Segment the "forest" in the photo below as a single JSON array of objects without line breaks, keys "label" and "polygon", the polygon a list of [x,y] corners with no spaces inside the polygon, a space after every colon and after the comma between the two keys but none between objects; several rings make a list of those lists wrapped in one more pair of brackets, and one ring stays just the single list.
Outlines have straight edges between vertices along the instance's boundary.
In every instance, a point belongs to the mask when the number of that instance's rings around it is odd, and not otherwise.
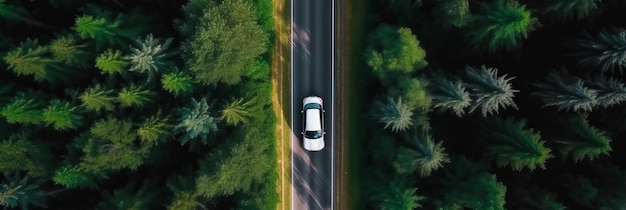
[{"label": "forest", "polygon": [[129,1],[107,0],[0,0],[0,133],[0,206],[4,209],[168,209],[176,210],[197,209],[274,209],[279,201],[277,191],[276,140],[274,128],[277,120],[271,108],[270,59],[274,43],[271,0],[145,0]]},{"label": "forest", "polygon": [[360,208],[391,210],[429,209],[452,210],[470,209],[483,210],[505,209],[552,210],[575,209],[613,210],[626,209],[626,143],[621,141],[626,137],[626,85],[624,81],[626,56],[626,1],[615,0],[387,0],[370,2],[364,22],[367,33],[362,34],[361,66],[355,73],[372,84],[363,83],[360,96],[365,104],[363,121],[363,181]]}]

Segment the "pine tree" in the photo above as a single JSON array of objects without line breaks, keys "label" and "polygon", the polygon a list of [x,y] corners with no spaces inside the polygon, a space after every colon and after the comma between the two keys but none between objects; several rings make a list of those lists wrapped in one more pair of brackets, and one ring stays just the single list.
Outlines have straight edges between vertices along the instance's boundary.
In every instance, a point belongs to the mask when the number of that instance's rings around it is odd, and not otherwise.
[{"label": "pine tree", "polygon": [[373,116],[381,123],[385,124],[384,129],[391,127],[391,130],[396,133],[402,131],[406,130],[413,124],[412,120],[413,112],[408,106],[407,104],[402,101],[402,97],[394,101],[391,97],[388,97],[386,101],[378,101],[374,102],[375,110]]},{"label": "pine tree", "polygon": [[119,45],[121,46],[125,44],[126,40],[131,39],[136,36],[137,32],[130,29],[125,29],[121,28],[123,20],[123,16],[119,16],[114,20],[109,20],[103,17],[96,17],[89,15],[85,15],[76,18],[75,23],[72,29],[78,33],[80,37],[84,39],[88,38],[94,40],[97,49],[100,49],[106,45],[112,46],[113,45]]},{"label": "pine tree", "polygon": [[495,175],[488,173],[482,165],[471,161],[466,158],[462,157],[452,161],[451,165],[444,168],[444,173],[443,177],[440,181],[443,188],[444,195],[442,201],[438,201],[438,209],[481,209],[504,210],[506,188],[503,183],[498,181]]},{"label": "pine tree", "polygon": [[162,42],[159,38],[154,38],[153,34],[148,34],[144,40],[138,39],[136,41],[137,48],[131,46],[131,55],[123,57],[130,62],[130,67],[129,71],[135,71],[142,74],[146,74],[149,81],[153,79],[159,73],[172,63],[166,59],[174,54],[169,52],[168,53],[168,48],[172,42],[173,38],[169,38]]},{"label": "pine tree", "polygon": [[251,111],[251,107],[255,101],[249,100],[244,102],[244,98],[238,98],[229,102],[222,108],[220,120],[225,120],[227,125],[236,126],[240,123],[246,125],[250,122],[250,118],[254,117]]},{"label": "pine tree", "polygon": [[181,71],[175,71],[170,73],[164,74],[161,80],[162,88],[168,92],[173,94],[173,95],[178,97],[188,95],[192,93],[195,85],[195,80],[190,76],[186,73]]},{"label": "pine tree", "polygon": [[17,176],[13,175],[11,176],[7,176],[0,184],[0,206],[2,206],[6,209],[13,209],[19,207],[22,209],[29,209],[30,206],[33,206],[45,208],[46,193],[40,188],[40,181],[31,181],[28,176],[21,178]]},{"label": "pine tree", "polygon": [[43,122],[42,110],[45,106],[43,102],[36,96],[29,94],[21,92],[15,96],[0,110],[0,114],[10,123],[33,124],[38,125]]},{"label": "pine tree", "polygon": [[524,129],[525,121],[516,121],[512,118],[502,119],[494,117],[488,120],[483,126],[481,134],[482,138],[488,141],[488,149],[489,153],[495,155],[498,166],[502,167],[509,166],[516,171],[520,171],[524,168],[530,169],[531,171],[537,168],[545,169],[545,163],[547,159],[552,158],[551,149],[544,146],[544,142],[540,140],[540,135],[529,129]]},{"label": "pine tree", "polygon": [[108,49],[106,51],[97,56],[95,66],[102,71],[103,75],[105,73],[109,75],[116,73],[123,74],[126,72],[126,68],[129,63],[128,61],[124,60],[122,56],[121,51]]},{"label": "pine tree", "polygon": [[208,135],[213,133],[217,131],[217,125],[218,119],[212,116],[210,112],[210,107],[207,103],[205,98],[203,98],[199,101],[193,98],[192,99],[191,107],[184,107],[179,110],[179,115],[178,124],[174,128],[174,134],[183,134],[180,140],[182,145],[186,144],[188,141],[193,140],[199,139],[205,146],[208,142]]},{"label": "pine tree", "polygon": [[539,10],[542,14],[552,18],[556,20],[566,20],[575,19],[579,20],[586,17],[595,10],[597,10],[601,0],[552,0],[548,1],[543,1],[540,9]]},{"label": "pine tree", "polygon": [[88,111],[99,112],[100,110],[111,111],[115,108],[114,102],[115,104],[116,98],[112,96],[113,90],[108,89],[98,84],[94,86],[86,89],[79,97],[82,102],[82,106]]},{"label": "pine tree", "polygon": [[54,156],[49,151],[49,149],[42,144],[32,140],[26,133],[20,132],[14,132],[7,139],[3,139],[0,142],[0,164],[0,173],[7,174],[12,173],[16,173],[24,171],[31,177],[39,177],[48,175],[55,160]]},{"label": "pine tree", "polygon": [[537,82],[532,85],[539,89],[530,94],[537,96],[544,104],[544,106],[556,106],[560,110],[587,111],[591,111],[597,104],[597,91],[584,86],[584,82],[579,78],[571,76],[564,70],[550,72],[546,78],[541,82]]},{"label": "pine tree", "polygon": [[626,100],[626,86],[620,79],[614,78],[609,77],[605,75],[600,75],[593,77],[587,77],[584,82],[586,86],[597,91],[597,104],[603,108],[607,108],[621,103]]},{"label": "pine tree", "polygon": [[144,181],[140,186],[137,186],[136,181],[132,180],[131,183],[126,185],[121,188],[113,190],[113,192],[107,191],[102,192],[102,200],[96,205],[96,209],[106,210],[107,209],[132,209],[143,210],[154,209],[162,206],[158,206],[160,193],[153,180]]},{"label": "pine tree", "polygon": [[118,93],[117,100],[120,104],[121,107],[132,107],[141,108],[152,103],[156,94],[155,92],[149,90],[134,84],[132,84],[122,88]]},{"label": "pine tree", "polygon": [[498,76],[498,69],[494,68],[489,68],[483,65],[480,69],[470,66],[465,66],[465,77],[463,78],[463,82],[469,91],[472,102],[469,113],[473,113],[476,109],[481,108],[482,115],[485,116],[495,113],[497,114],[500,108],[512,107],[517,109],[517,106],[513,100],[514,94],[520,91],[513,89],[510,81],[516,77],[506,77],[508,75]]},{"label": "pine tree", "polygon": [[442,167],[444,163],[446,163],[450,161],[444,147],[443,147],[441,142],[435,144],[430,135],[417,132],[413,132],[413,133],[404,137],[413,146],[408,148],[401,146],[398,151],[396,160],[394,162],[394,167],[399,174],[413,173],[414,171],[418,171],[421,177],[429,176],[433,172]]},{"label": "pine tree", "polygon": [[198,208],[204,209],[205,207],[200,201],[199,203],[200,198],[199,194],[195,191],[195,185],[193,177],[177,175],[167,178],[166,186],[174,195],[173,201],[171,203],[168,207],[168,210],[192,210]]},{"label": "pine tree", "polygon": [[85,44],[79,44],[77,39],[70,35],[56,37],[51,43],[49,47],[51,53],[54,60],[69,66],[76,67],[84,67],[88,65],[87,61],[89,60],[88,52],[85,50],[86,46]]},{"label": "pine tree", "polygon": [[501,49],[508,50],[512,50],[518,48],[521,44],[522,39],[526,38],[529,33],[535,30],[535,27],[539,25],[537,18],[533,17],[530,11],[526,9],[526,5],[521,5],[515,1],[511,0],[496,0],[490,3],[479,3],[479,11],[474,17],[472,24],[469,28],[468,34],[474,47],[479,49],[484,48],[491,53]]},{"label": "pine tree", "polygon": [[137,130],[137,134],[140,140],[144,143],[150,145],[155,145],[162,141],[166,138],[171,135],[170,133],[174,125],[170,124],[170,119],[167,117],[162,117],[160,113],[156,113],[158,114],[152,116],[148,118],[140,124]]},{"label": "pine tree", "polygon": [[93,189],[97,189],[98,185],[97,180],[104,178],[104,174],[100,173],[89,173],[83,170],[77,166],[68,165],[64,165],[56,170],[52,178],[55,183],[63,186],[67,188],[78,189],[86,188]]},{"label": "pine tree", "polygon": [[79,107],[73,106],[69,102],[56,99],[51,101],[47,108],[44,109],[42,114],[43,120],[47,125],[51,125],[56,130],[62,131],[70,129],[75,129],[79,126],[83,124],[83,117],[79,113]]},{"label": "pine tree", "polygon": [[626,30],[622,28],[602,28],[594,37],[585,31],[582,35],[582,37],[574,40],[568,44],[576,51],[571,54],[577,58],[579,66],[593,70],[599,69],[602,72],[612,72],[617,71],[622,72],[626,64]]},{"label": "pine tree", "polygon": [[372,197],[373,202],[376,203],[377,209],[386,210],[410,210],[415,209],[421,207],[420,201],[423,201],[425,198],[416,194],[417,189],[411,185],[408,177],[404,176],[395,176],[390,180],[386,180],[387,182],[376,191]]},{"label": "pine tree", "polygon": [[472,100],[469,93],[463,85],[461,81],[457,80],[449,80],[440,75],[436,75],[430,79],[432,85],[429,85],[429,95],[431,95],[433,99],[434,108],[438,108],[451,110],[459,117],[465,114],[465,109],[471,105]]},{"label": "pine tree", "polygon": [[553,134],[552,135],[561,146],[561,150],[566,156],[570,156],[577,162],[584,159],[595,160],[601,155],[608,155],[612,149],[610,145],[611,139],[606,134],[606,133],[596,128],[589,124],[586,114],[577,114],[573,116],[557,116],[558,122],[556,129],[552,130]]},{"label": "pine tree", "polygon": [[39,45],[37,40],[28,39],[20,43],[19,47],[11,51],[8,51],[4,57],[4,61],[8,64],[8,68],[20,76],[33,76],[36,81],[48,81],[50,82],[63,81],[64,73],[64,69],[60,67],[58,62],[48,56],[49,51],[48,47]]}]

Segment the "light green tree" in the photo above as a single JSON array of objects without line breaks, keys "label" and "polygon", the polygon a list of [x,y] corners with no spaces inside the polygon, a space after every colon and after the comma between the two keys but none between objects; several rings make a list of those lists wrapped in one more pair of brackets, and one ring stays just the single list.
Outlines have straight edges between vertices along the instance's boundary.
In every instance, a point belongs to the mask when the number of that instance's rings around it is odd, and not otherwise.
[{"label": "light green tree", "polygon": [[444,163],[450,162],[448,155],[445,151],[445,149],[442,145],[442,142],[436,143],[432,140],[431,136],[427,134],[419,132],[409,132],[409,134],[405,133],[404,137],[411,146],[409,147],[400,146],[397,152],[397,157],[393,164],[394,167],[399,174],[410,174],[416,171],[423,177],[428,176],[433,172],[442,167]]},{"label": "light green tree", "polygon": [[488,152],[496,157],[497,165],[501,167],[510,166],[513,170],[518,171],[527,168],[532,171],[537,168],[545,169],[545,163],[548,159],[553,157],[550,149],[544,146],[545,142],[540,139],[539,133],[534,132],[530,129],[524,129],[525,121],[519,121],[509,118],[503,120],[497,117],[491,117],[485,123],[481,131],[481,137],[487,141],[487,148]]},{"label": "light green tree", "polygon": [[91,15],[83,15],[76,18],[75,23],[72,29],[77,32],[80,37],[84,39],[88,38],[94,40],[96,48],[100,49],[106,45],[124,45],[129,39],[133,39],[137,34],[137,30],[122,28],[123,16],[119,16],[114,20],[109,20],[103,17],[95,17]]},{"label": "light green tree", "polygon": [[56,61],[72,67],[84,67],[88,65],[89,58],[89,52],[87,52],[85,48],[88,47],[84,44],[80,44],[74,36],[66,35],[55,38],[49,45],[49,49],[52,54],[52,58]]},{"label": "light green tree", "polygon": [[387,97],[385,101],[378,101],[374,102],[375,109],[372,114],[379,122],[384,124],[384,130],[390,127],[393,132],[398,132],[406,130],[413,124],[412,115],[413,117],[413,110],[405,103],[403,101],[401,97],[394,101],[391,97]]},{"label": "light green tree", "polygon": [[46,107],[38,96],[30,93],[19,92],[18,94],[11,99],[0,110],[0,114],[10,123],[33,124],[38,125],[43,123],[42,109]]},{"label": "light green tree", "polygon": [[28,39],[20,43],[18,47],[12,50],[8,51],[4,57],[4,61],[8,64],[8,69],[11,70],[20,76],[33,76],[36,81],[47,81],[51,82],[62,81],[64,80],[66,70],[60,67],[58,62],[51,58],[48,47],[39,45],[37,40]]},{"label": "light green tree", "polygon": [[156,93],[150,90],[135,84],[131,84],[124,87],[118,92],[117,99],[121,107],[132,107],[141,108],[152,103],[156,97]]},{"label": "light green tree", "polygon": [[[256,21],[256,15],[250,2],[242,0],[236,0],[222,1],[218,4],[202,3],[195,2],[201,0],[190,0],[183,9],[187,21],[194,21],[181,26],[181,31],[185,32],[189,28],[195,30],[190,33],[189,41],[183,43],[182,50],[187,58],[187,65],[198,81],[206,85],[213,85],[220,82],[230,85],[239,83],[245,67],[257,57],[266,51],[266,47],[268,43],[268,35]],[[192,20],[198,17],[200,21]]]},{"label": "light green tree", "polygon": [[51,125],[56,130],[62,131],[70,129],[75,129],[83,124],[83,117],[78,113],[80,112],[79,107],[71,105],[70,102],[60,100],[56,99],[51,101],[49,105],[44,109],[42,114],[43,120],[47,125]]},{"label": "light green tree", "polygon": [[5,177],[0,184],[0,206],[2,206],[6,209],[13,209],[18,207],[22,209],[28,209],[32,206],[43,208],[47,207],[46,206],[46,192],[40,188],[40,181],[31,181],[27,175],[21,178],[14,175]]},{"label": "light green tree", "polygon": [[79,97],[82,103],[82,105],[86,110],[95,112],[99,112],[100,110],[111,111],[115,108],[116,97],[112,96],[113,90],[108,89],[100,84],[95,84],[97,85],[87,88]]},{"label": "light green tree", "polygon": [[428,94],[427,89],[428,85],[427,80],[419,78],[414,78],[402,76],[397,78],[395,84],[388,86],[389,95],[394,96],[402,97],[407,105],[412,109],[423,111],[431,109],[432,103],[432,97]]},{"label": "light green tree", "polygon": [[194,90],[195,80],[185,72],[177,70],[173,72],[169,73],[163,75],[161,80],[162,88],[177,97],[184,96],[191,94]]},{"label": "light green tree", "polygon": [[485,49],[486,51],[493,52],[500,50],[511,50],[516,49],[520,46],[523,39],[539,25],[537,18],[533,17],[530,10],[527,10],[525,5],[522,5],[513,0],[496,0],[489,3],[484,2],[480,2],[478,6],[479,10],[474,16],[469,28],[468,35],[473,46],[478,49]]},{"label": "light green tree", "polygon": [[232,100],[225,104],[221,111],[221,115],[220,120],[225,120],[227,125],[236,126],[239,124],[243,124],[246,125],[250,122],[250,118],[254,117],[251,111],[254,100],[248,100],[246,101],[242,98],[237,98]]},{"label": "light green tree", "polygon": [[208,135],[213,133],[217,131],[217,125],[218,119],[210,114],[210,107],[207,103],[206,98],[202,98],[199,102],[194,98],[192,98],[191,107],[184,107],[179,109],[179,113],[178,124],[174,128],[174,134],[182,134],[182,136],[179,140],[183,146],[185,144],[189,141],[199,139],[205,146],[208,142]]},{"label": "light green tree", "polygon": [[516,109],[518,108],[513,99],[514,95],[518,90],[513,89],[512,84],[509,82],[516,77],[506,77],[508,75],[498,76],[498,69],[487,67],[483,65],[480,69],[470,66],[465,66],[465,73],[463,79],[463,83],[470,93],[472,101],[469,111],[471,113],[480,108],[483,116],[486,116],[495,113],[497,114],[500,108],[512,107]]},{"label": "light green tree", "polygon": [[96,57],[95,66],[102,71],[103,75],[105,73],[109,75],[116,73],[123,74],[127,71],[126,68],[129,64],[129,62],[123,59],[121,51],[117,50],[108,49]]},{"label": "light green tree", "polygon": [[129,61],[130,65],[129,71],[135,71],[146,75],[149,81],[153,79],[159,73],[163,71],[167,66],[172,64],[167,59],[173,55],[173,53],[167,51],[173,39],[169,38],[162,42],[159,38],[155,38],[152,34],[148,34],[144,40],[138,39],[136,41],[136,47],[131,47],[131,54],[123,58]]},{"label": "light green tree", "polygon": [[598,103],[597,97],[598,93],[596,90],[585,87],[583,80],[577,77],[571,76],[568,74],[564,68],[560,71],[552,71],[546,76],[544,80],[533,84],[538,89],[530,94],[536,96],[544,103],[544,106],[554,106],[561,110],[584,111],[591,111]]},{"label": "light green tree", "polygon": [[395,176],[389,180],[384,180],[388,183],[383,184],[372,196],[371,200],[376,203],[377,209],[384,210],[412,210],[423,206],[419,202],[423,201],[426,198],[418,195],[417,194],[417,188],[411,186],[411,182],[409,181],[409,177],[403,176]]},{"label": "light green tree", "polygon": [[139,138],[144,144],[151,145],[155,145],[162,141],[166,138],[171,135],[171,131],[174,126],[170,122],[170,118],[166,116],[162,116],[158,113],[148,118],[144,122],[140,123],[137,129],[137,134]]},{"label": "light green tree", "polygon": [[83,170],[77,166],[68,165],[64,165],[57,169],[53,175],[52,179],[55,183],[63,186],[67,188],[78,189],[86,188],[93,189],[97,189],[98,185],[97,181],[105,177],[103,173],[89,173]]},{"label": "light green tree", "polygon": [[426,53],[420,46],[418,40],[409,28],[400,28],[387,25],[381,25],[368,35],[368,45],[365,51],[365,58],[368,65],[373,69],[375,74],[385,82],[388,72],[405,73],[410,73],[425,67],[427,63],[425,59]]}]

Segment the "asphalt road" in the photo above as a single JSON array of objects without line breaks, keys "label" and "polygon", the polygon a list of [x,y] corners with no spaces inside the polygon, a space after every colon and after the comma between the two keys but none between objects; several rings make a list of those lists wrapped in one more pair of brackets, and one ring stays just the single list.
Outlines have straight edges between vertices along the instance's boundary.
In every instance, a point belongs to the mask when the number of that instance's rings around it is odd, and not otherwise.
[{"label": "asphalt road", "polygon": [[[334,58],[334,45],[333,41],[334,33],[334,0],[291,0],[292,39],[291,68],[291,103],[292,153],[292,210],[316,209],[334,209],[334,152],[335,148],[334,129]],[[308,152],[302,148],[302,116],[300,112],[302,108],[302,99],[310,95],[316,95],[322,97],[324,101],[325,113],[326,146],[322,151],[314,152]]]}]

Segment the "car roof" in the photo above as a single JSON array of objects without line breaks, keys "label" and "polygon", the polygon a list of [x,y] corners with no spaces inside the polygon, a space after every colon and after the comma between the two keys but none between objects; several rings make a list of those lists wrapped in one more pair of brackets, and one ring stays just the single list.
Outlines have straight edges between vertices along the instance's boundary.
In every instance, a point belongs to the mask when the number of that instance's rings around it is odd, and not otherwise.
[{"label": "car roof", "polygon": [[321,110],[317,109],[307,109],[306,112],[306,124],[305,130],[308,131],[316,131],[321,130]]}]

